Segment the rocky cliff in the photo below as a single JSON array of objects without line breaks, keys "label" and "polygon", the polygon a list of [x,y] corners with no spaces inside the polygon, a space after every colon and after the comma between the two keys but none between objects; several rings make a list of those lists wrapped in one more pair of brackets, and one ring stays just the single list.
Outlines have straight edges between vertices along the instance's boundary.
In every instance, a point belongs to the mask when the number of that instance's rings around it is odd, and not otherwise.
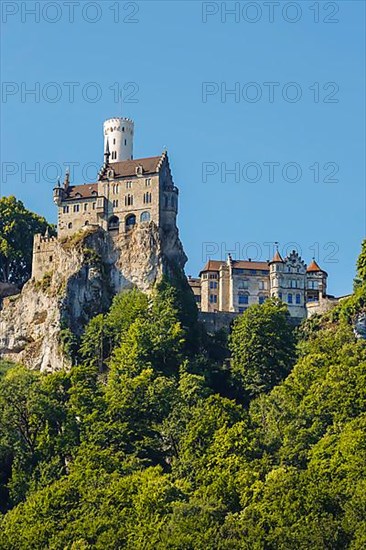
[{"label": "rocky cliff", "polygon": [[157,280],[177,268],[182,270],[187,260],[176,229],[163,234],[154,223],[137,226],[126,234],[113,235],[98,227],[86,229],[64,240],[56,242],[50,269],[40,281],[31,280],[24,287],[20,295],[4,299],[3,308],[0,312],[0,357],[24,364],[30,368],[45,371],[53,371],[69,367],[70,361],[64,351],[65,340],[72,334],[78,336],[82,333],[86,323],[95,315],[107,310],[115,294],[128,288],[136,287],[145,292],[149,292]]}]

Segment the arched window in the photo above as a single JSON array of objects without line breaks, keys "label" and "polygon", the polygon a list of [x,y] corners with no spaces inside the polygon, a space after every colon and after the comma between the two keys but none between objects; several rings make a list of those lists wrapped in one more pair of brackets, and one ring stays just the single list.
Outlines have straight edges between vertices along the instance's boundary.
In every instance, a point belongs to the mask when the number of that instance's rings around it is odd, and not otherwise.
[{"label": "arched window", "polygon": [[71,222],[68,224],[68,229],[72,229],[72,225],[73,226]]},{"label": "arched window", "polygon": [[296,304],[300,305],[301,303],[301,296],[300,294],[296,294]]},{"label": "arched window", "polygon": [[119,219],[117,216],[113,216],[109,219],[108,224],[108,230],[110,231],[114,230],[118,230],[119,226]]},{"label": "arched window", "polygon": [[150,220],[150,212],[146,211],[144,212],[142,212],[140,216],[140,222],[149,222]]},{"label": "arched window", "polygon": [[127,216],[125,221],[126,229],[128,230],[133,228],[133,227],[136,223],[136,218],[135,214],[131,214]]},{"label": "arched window", "polygon": [[288,304],[292,304],[293,303],[293,299],[292,294],[288,294],[288,301],[287,299]]},{"label": "arched window", "polygon": [[259,295],[259,299],[258,297],[259,304],[263,304],[266,298],[267,297],[263,295]]}]

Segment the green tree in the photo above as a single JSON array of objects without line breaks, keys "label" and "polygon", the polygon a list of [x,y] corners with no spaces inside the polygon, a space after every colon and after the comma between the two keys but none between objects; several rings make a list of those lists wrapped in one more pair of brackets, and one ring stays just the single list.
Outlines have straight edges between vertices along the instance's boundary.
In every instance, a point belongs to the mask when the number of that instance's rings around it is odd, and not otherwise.
[{"label": "green tree", "polygon": [[235,321],[229,344],[232,355],[232,368],[235,382],[239,384],[247,395],[252,397],[271,390],[277,384],[289,373],[294,363],[295,353],[293,330],[290,325],[287,306],[281,302],[274,299],[269,299],[264,304],[251,306]]},{"label": "green tree", "polygon": [[31,274],[33,238],[36,233],[44,234],[47,229],[54,235],[54,227],[48,224],[45,218],[41,217],[25,208],[22,202],[17,200],[14,196],[0,198],[0,281],[15,284],[21,286],[30,278]]}]

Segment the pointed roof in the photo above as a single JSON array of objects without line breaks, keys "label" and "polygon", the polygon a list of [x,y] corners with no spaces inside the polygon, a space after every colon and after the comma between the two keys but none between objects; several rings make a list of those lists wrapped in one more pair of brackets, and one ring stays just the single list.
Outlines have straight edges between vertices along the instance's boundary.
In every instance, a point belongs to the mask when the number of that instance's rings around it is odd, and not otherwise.
[{"label": "pointed roof", "polygon": [[280,263],[284,263],[284,261],[281,256],[277,248],[273,258],[270,263],[274,263],[276,262]]},{"label": "pointed roof", "polygon": [[307,272],[323,272],[323,271],[319,266],[313,257],[312,261],[307,268]]}]

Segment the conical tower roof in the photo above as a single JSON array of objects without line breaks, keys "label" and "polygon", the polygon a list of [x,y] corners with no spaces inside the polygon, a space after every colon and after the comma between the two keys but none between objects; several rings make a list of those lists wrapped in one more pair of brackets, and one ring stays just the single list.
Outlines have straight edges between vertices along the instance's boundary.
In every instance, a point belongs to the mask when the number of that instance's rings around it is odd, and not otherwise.
[{"label": "conical tower roof", "polygon": [[319,266],[313,257],[312,261],[307,268],[307,272],[323,272],[323,271]]},{"label": "conical tower roof", "polygon": [[277,248],[273,258],[270,262],[271,263],[284,263],[284,261],[281,256]]}]

